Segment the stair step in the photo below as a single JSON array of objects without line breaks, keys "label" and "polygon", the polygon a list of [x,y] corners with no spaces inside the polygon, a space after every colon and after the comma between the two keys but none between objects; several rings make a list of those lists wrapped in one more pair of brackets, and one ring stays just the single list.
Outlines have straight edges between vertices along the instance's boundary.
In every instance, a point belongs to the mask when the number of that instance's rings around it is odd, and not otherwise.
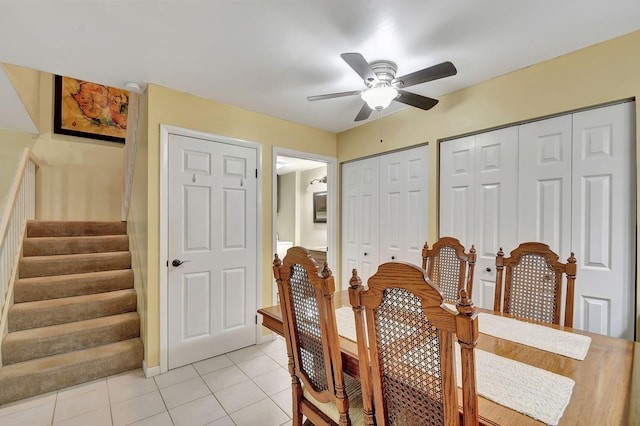
[{"label": "stair step", "polygon": [[125,252],[96,253],[43,256],[22,257],[19,262],[19,277],[23,278],[71,274],[122,269],[129,269],[131,266],[131,253],[127,251]]},{"label": "stair step", "polygon": [[131,269],[116,270],[44,277],[23,278],[16,280],[14,288],[14,303],[20,303],[76,296],[106,292],[128,289],[134,288],[134,275]]},{"label": "stair step", "polygon": [[27,237],[44,237],[67,236],[111,235],[115,235],[126,234],[127,231],[126,222],[118,221],[78,221],[74,222],[62,221],[28,221],[27,226]]},{"label": "stair step", "polygon": [[143,345],[140,338],[132,339],[91,348],[72,352],[4,366],[0,370],[0,404],[6,403],[56,390],[138,368],[142,366],[143,352]]},{"label": "stair step", "polygon": [[140,319],[136,311],[123,314],[115,315],[70,323],[32,329],[9,333],[2,342],[2,360],[4,365],[12,364],[97,346],[134,338],[139,336]]},{"label": "stair step", "polygon": [[52,237],[41,237],[25,238],[23,245],[23,256],[39,256],[107,252],[129,251],[129,241],[127,235],[101,235],[99,236]]},{"label": "stair step", "polygon": [[8,311],[8,328],[10,333],[17,331],[72,322],[135,311],[137,303],[136,292],[132,289],[103,293],[39,301],[14,304]]}]

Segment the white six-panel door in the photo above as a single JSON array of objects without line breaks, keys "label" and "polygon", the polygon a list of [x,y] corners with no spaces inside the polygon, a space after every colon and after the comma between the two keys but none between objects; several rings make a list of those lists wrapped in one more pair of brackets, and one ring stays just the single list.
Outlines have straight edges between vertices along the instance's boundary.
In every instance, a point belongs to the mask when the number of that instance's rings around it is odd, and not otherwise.
[{"label": "white six-panel door", "polygon": [[[168,368],[173,368],[254,344],[256,340],[255,318],[257,274],[256,267],[256,218],[257,206],[255,173],[257,157],[256,149],[173,134],[169,136],[168,202],[169,206],[168,219]],[[174,267],[173,260],[184,263]]]},{"label": "white six-panel door", "polygon": [[428,206],[428,146],[423,146],[418,148],[387,154],[380,157],[380,263],[391,261],[402,261],[420,265],[422,260],[421,254],[427,232],[428,220],[427,216]]}]

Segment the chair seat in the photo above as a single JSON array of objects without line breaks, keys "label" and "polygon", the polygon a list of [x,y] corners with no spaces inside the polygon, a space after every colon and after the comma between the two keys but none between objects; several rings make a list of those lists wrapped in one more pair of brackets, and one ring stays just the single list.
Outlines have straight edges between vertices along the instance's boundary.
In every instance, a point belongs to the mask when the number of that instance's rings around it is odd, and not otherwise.
[{"label": "chair seat", "polygon": [[[358,381],[349,376],[345,375],[345,386],[349,402],[349,416],[351,420],[351,424],[354,426],[364,425],[363,407],[361,386]],[[303,392],[304,398],[308,400],[330,418],[337,423],[339,423],[340,417],[338,409],[335,403],[331,402],[321,403],[313,397],[306,387],[303,387]]]}]

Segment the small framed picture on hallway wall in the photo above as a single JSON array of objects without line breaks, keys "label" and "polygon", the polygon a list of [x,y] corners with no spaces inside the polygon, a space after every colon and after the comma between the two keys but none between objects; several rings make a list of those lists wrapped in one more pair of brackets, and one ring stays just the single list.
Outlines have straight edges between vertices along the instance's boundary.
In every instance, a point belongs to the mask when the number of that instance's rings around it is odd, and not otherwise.
[{"label": "small framed picture on hallway wall", "polygon": [[314,223],[326,223],[327,219],[327,204],[326,191],[324,192],[317,192],[313,193],[313,209],[314,215],[313,219]]},{"label": "small framed picture on hallway wall", "polygon": [[55,80],[54,115],[54,133],[96,139],[121,143],[125,143],[129,100],[129,91],[99,84],[62,76],[56,75]]}]

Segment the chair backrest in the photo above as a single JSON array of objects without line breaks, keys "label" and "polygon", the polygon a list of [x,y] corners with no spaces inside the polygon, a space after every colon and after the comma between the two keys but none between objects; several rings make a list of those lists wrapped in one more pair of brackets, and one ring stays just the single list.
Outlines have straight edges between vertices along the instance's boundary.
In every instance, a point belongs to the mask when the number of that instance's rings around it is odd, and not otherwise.
[{"label": "chair backrest", "polygon": [[273,268],[280,297],[286,343],[289,356],[289,369],[293,379],[294,395],[299,399],[303,398],[300,381],[305,388],[318,402],[334,402],[340,413],[341,423],[348,424],[348,414],[349,402],[346,394],[335,315],[335,308],[333,300],[335,289],[332,273],[325,262],[322,272],[307,250],[302,247],[291,247],[282,262],[276,253]]},{"label": "chair backrest", "polygon": [[392,262],[380,265],[377,272],[368,281],[368,288],[364,289],[355,269],[350,284],[349,295],[354,311],[360,366],[367,362],[371,364],[370,378],[365,377],[367,370],[360,369],[364,408],[373,401],[376,425],[397,425],[408,426],[434,424],[447,425],[460,425],[460,418],[456,372],[456,349],[454,343],[456,336],[461,348],[461,380],[463,400],[463,421],[465,425],[477,425],[478,421],[474,350],[478,337],[477,312],[463,289],[456,305],[458,313],[443,305],[443,297],[439,289],[430,282],[424,270],[408,263]]},{"label": "chair backrest", "polygon": [[468,297],[472,298],[474,268],[476,260],[476,251],[473,245],[468,253],[465,253],[465,249],[458,239],[451,237],[441,237],[430,250],[426,241],[422,251],[422,267],[427,271],[427,275],[431,282],[439,287],[447,303],[455,303],[459,296],[460,289],[466,288]]},{"label": "chair backrest", "polygon": [[536,242],[527,242],[521,244],[510,253],[510,257],[505,258],[501,247],[496,257],[496,281],[494,303],[494,311],[509,313],[517,317],[555,324],[560,324],[560,316],[562,300],[562,279],[563,273],[567,276],[564,325],[569,327],[573,326],[574,289],[577,266],[573,251],[565,264],[561,263],[557,254],[550,249],[547,244]]}]

